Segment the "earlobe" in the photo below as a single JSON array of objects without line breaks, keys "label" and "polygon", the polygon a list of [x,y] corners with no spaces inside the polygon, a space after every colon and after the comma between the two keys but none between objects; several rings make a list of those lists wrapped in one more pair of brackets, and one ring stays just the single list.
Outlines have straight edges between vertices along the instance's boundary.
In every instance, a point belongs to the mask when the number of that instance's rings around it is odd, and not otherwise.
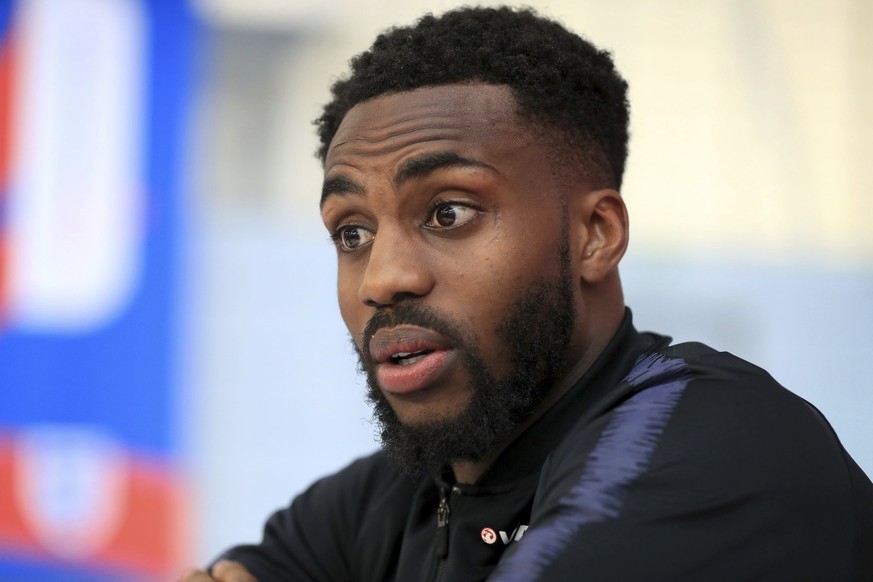
[{"label": "earlobe", "polygon": [[579,235],[576,258],[582,282],[595,285],[616,269],[627,248],[628,238],[628,217],[626,207],[620,194],[614,190],[607,189],[588,192],[578,201],[577,214],[571,218],[571,223],[575,218],[577,231]]}]

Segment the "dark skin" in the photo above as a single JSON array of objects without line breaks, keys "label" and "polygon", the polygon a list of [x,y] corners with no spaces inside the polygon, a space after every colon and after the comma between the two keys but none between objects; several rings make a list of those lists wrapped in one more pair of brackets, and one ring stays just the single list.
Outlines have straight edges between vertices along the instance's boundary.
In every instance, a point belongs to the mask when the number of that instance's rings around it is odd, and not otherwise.
[{"label": "dark skin", "polygon": [[[499,376],[509,370],[505,346],[495,332],[507,309],[538,281],[559,275],[558,250],[565,242],[569,248],[576,320],[566,358],[568,365],[529,418],[481,459],[452,464],[457,481],[474,484],[494,460],[525,428],[556,402],[591,365],[617,330],[625,310],[617,266],[628,243],[628,219],[625,205],[617,190],[592,186],[582,173],[553,168],[553,156],[542,135],[519,117],[509,88],[484,84],[459,84],[424,88],[374,99],[352,107],[337,131],[326,157],[322,218],[338,247],[338,298],[343,320],[360,348],[364,328],[377,309],[388,309],[402,302],[414,302],[434,309],[471,330],[486,365]],[[403,326],[383,331],[386,354],[423,342],[430,348],[418,373],[413,366],[399,371],[399,380],[389,372],[379,384],[401,421],[412,424],[456,415],[470,399],[469,377],[451,345],[429,331]],[[249,582],[245,568],[222,564],[210,579],[204,571],[190,571],[184,581]],[[566,213],[568,229],[566,242],[560,226]]]}]

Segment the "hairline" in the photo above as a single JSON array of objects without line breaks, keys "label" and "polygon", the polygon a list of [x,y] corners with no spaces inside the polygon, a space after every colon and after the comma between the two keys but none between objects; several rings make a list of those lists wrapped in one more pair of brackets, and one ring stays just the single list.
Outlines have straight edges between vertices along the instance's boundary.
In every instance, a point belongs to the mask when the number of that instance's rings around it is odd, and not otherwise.
[{"label": "hairline", "polygon": [[[400,90],[387,90],[352,104],[347,108],[339,120],[323,155],[319,151],[317,155],[323,168],[332,144],[343,122],[351,110],[360,105],[382,98],[434,87],[467,86],[479,85],[506,88],[512,102],[513,112],[516,121],[523,129],[530,130],[530,135],[548,152],[554,176],[562,185],[567,185],[568,178],[572,181],[583,178],[590,182],[593,187],[613,188],[617,186],[608,159],[608,154],[598,145],[591,143],[574,144],[577,138],[572,130],[558,127],[557,123],[544,118],[544,115],[533,108],[525,106],[518,90],[509,83],[496,83],[472,77],[468,79],[444,83],[424,84],[416,87]],[[562,170],[573,169],[569,172]]]}]

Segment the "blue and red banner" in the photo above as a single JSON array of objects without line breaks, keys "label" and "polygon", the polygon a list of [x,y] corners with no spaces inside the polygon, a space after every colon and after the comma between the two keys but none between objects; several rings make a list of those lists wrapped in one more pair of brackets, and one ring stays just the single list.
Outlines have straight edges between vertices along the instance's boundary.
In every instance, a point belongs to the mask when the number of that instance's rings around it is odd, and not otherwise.
[{"label": "blue and red banner", "polygon": [[196,27],[184,2],[135,0],[20,0],[0,2],[0,580],[167,580],[187,557],[188,525],[178,431],[178,315],[183,130],[192,83],[191,66]]}]

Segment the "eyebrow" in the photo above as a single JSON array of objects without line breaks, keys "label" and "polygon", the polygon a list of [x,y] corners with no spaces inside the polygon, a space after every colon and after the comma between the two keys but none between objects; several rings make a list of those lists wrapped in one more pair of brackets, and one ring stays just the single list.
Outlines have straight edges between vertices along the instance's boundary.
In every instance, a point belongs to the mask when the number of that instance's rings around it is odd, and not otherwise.
[{"label": "eyebrow", "polygon": [[342,175],[338,175],[325,181],[323,185],[320,201],[320,207],[324,205],[325,200],[332,195],[344,196],[349,194],[364,195],[365,192],[363,187],[352,179]]},{"label": "eyebrow", "polygon": [[422,179],[437,170],[451,167],[472,168],[485,168],[497,174],[497,169],[488,163],[461,155],[453,152],[440,152],[411,159],[404,163],[398,171],[394,178],[394,185],[398,188],[408,181],[416,179]]},{"label": "eyebrow", "polygon": [[[499,173],[497,169],[490,164],[452,152],[440,152],[421,156],[406,161],[399,169],[393,179],[394,186],[398,188],[410,180],[421,179],[440,169],[451,168],[483,168],[495,173]],[[325,181],[323,185],[320,203],[322,207],[327,198],[332,195],[344,196],[349,195],[365,195],[365,190],[359,183],[343,175],[339,175]]]}]

